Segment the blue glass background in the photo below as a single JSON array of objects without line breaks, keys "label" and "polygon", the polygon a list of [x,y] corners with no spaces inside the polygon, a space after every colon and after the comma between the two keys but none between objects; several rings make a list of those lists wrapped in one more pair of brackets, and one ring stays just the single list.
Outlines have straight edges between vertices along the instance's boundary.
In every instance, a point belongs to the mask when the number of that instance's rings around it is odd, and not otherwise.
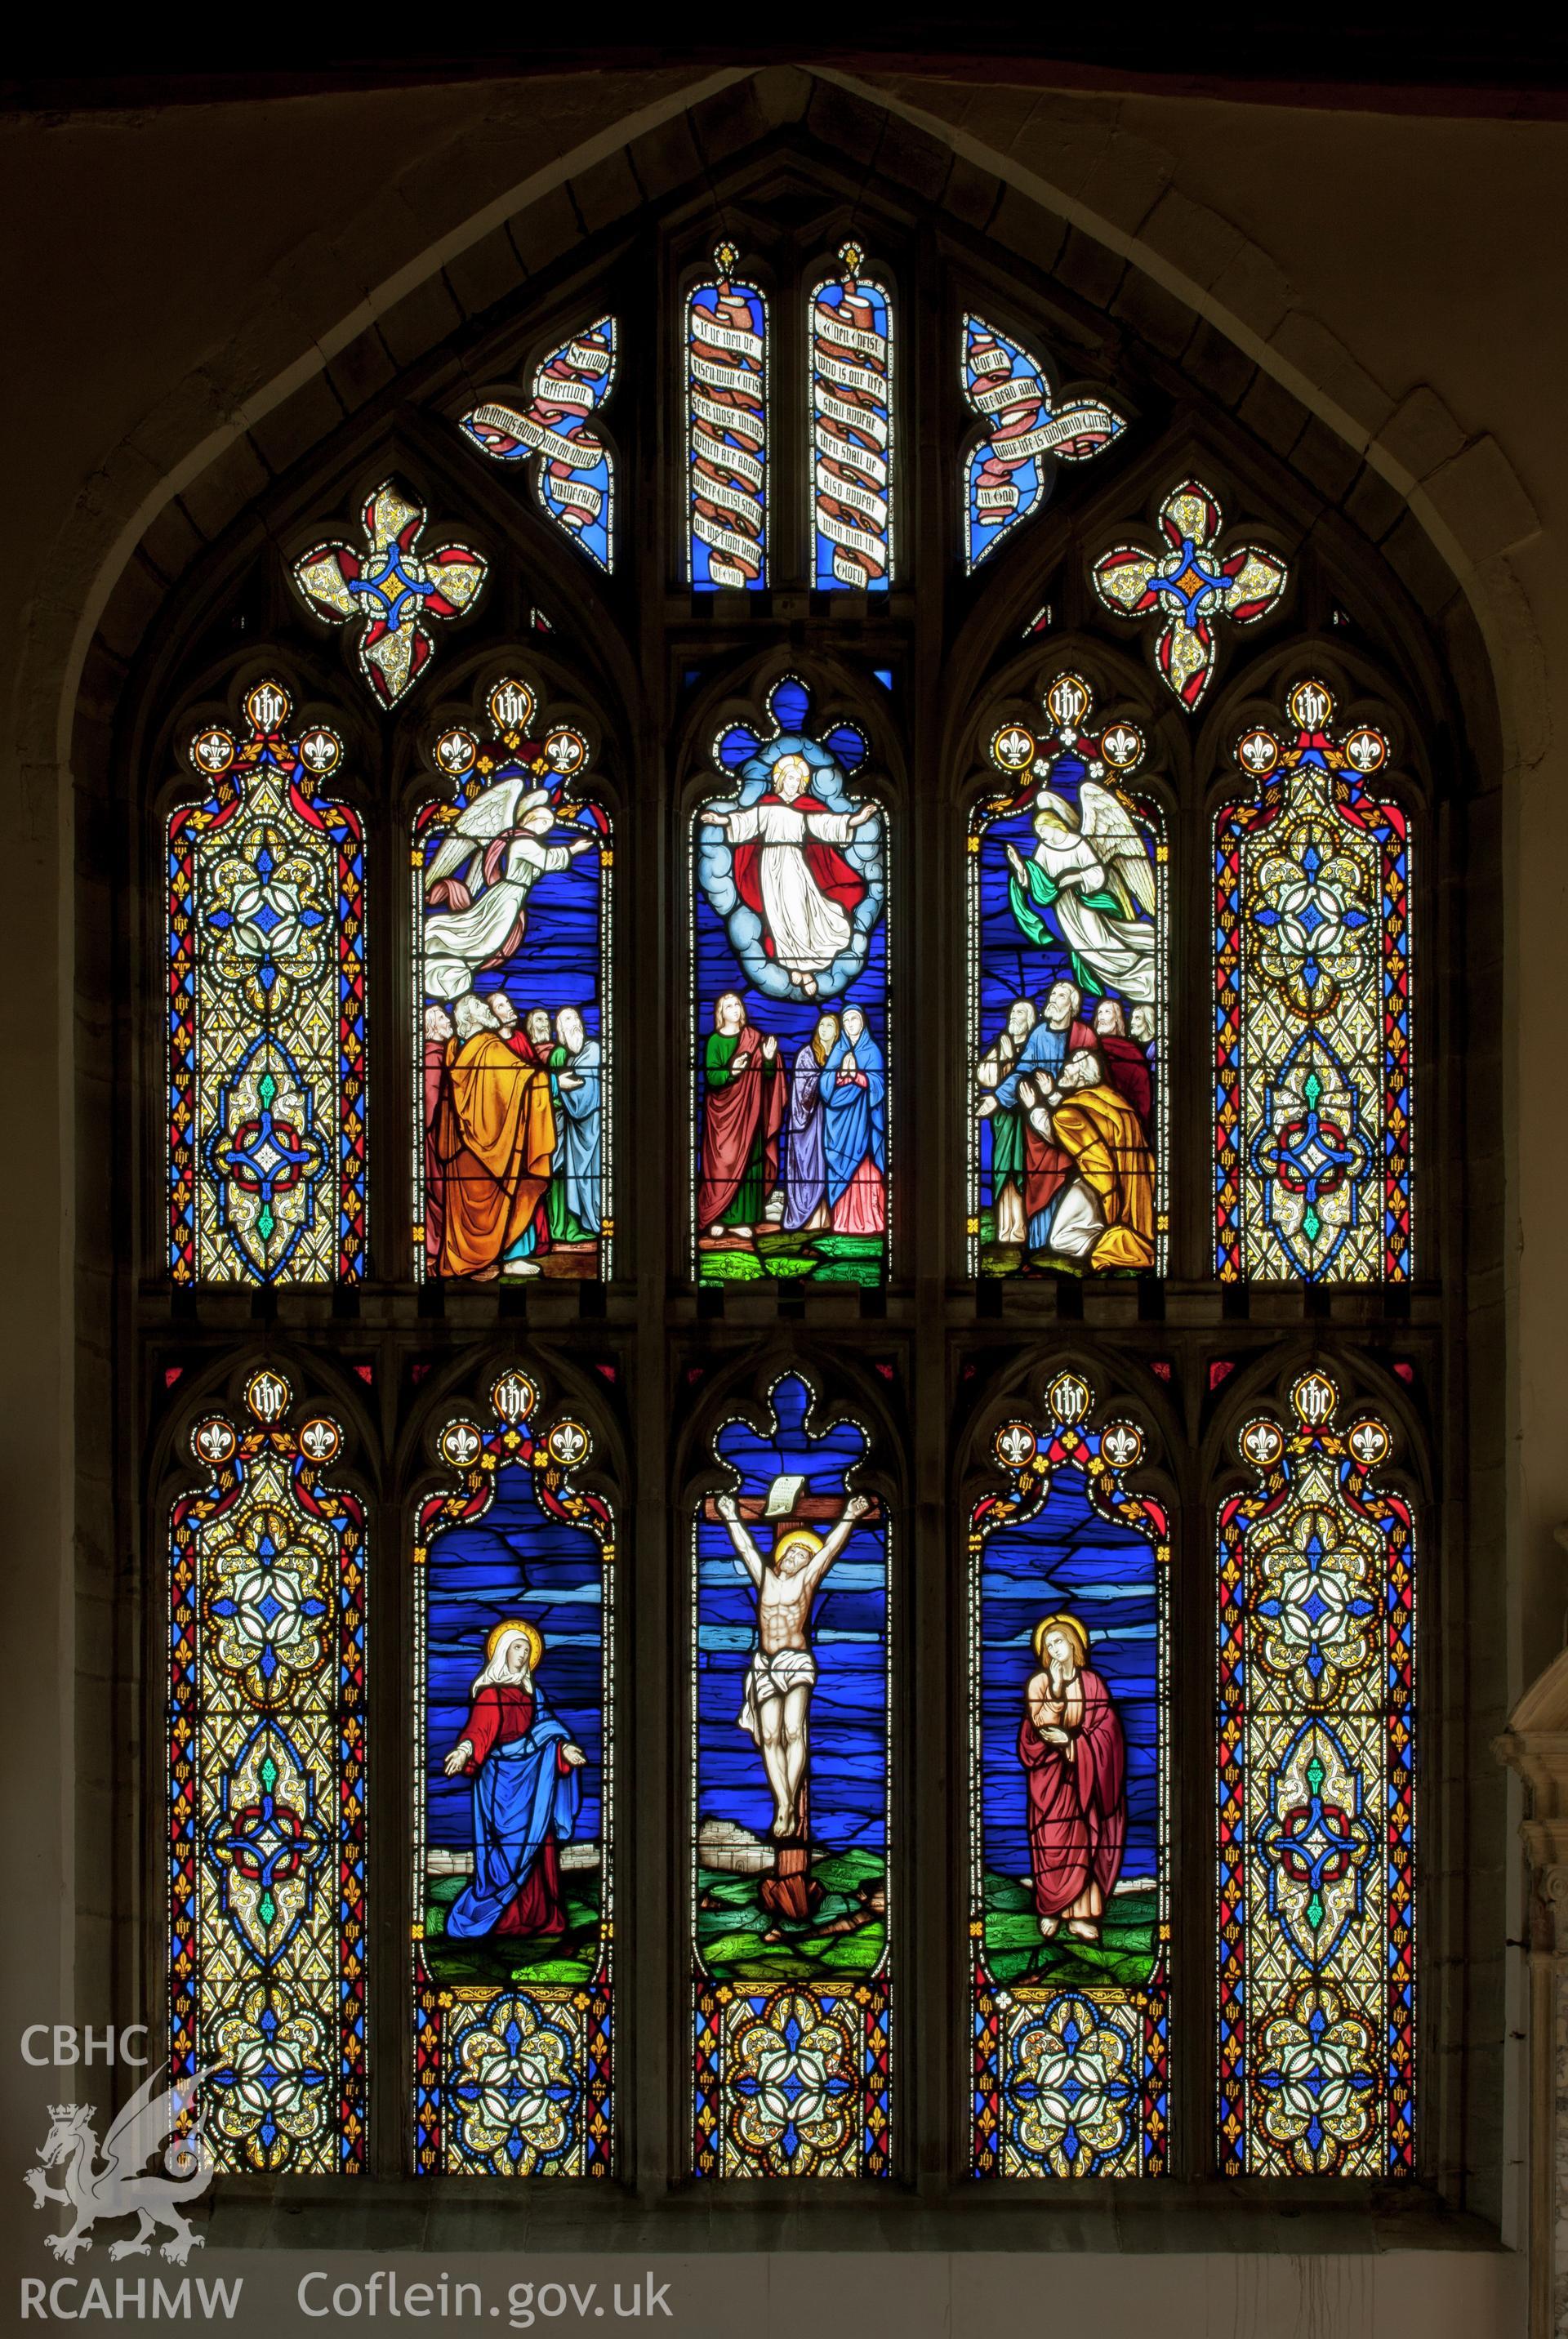
[{"label": "blue glass background", "polygon": [[[816,1597],[810,1635],[820,1674],[811,1700],[810,1832],[813,1842],[833,1851],[856,1848],[883,1855],[887,1842],[886,1563],[884,1529],[857,1526]],[[756,1643],[757,1598],[722,1522],[699,1516],[697,1528],[696,1820],[720,1819],[766,1837],[774,1813],[759,1752],[749,1733],[738,1728],[747,1669]],[[740,1474],[737,1496],[764,1495],[778,1475],[804,1475],[809,1495],[844,1496],[847,1473],[863,1457],[869,1441],[858,1425],[841,1421],[814,1442],[805,1436],[806,1386],[792,1376],[774,1394],[778,1434],[764,1439],[745,1423],[729,1423],[715,1443],[719,1456]],[[764,1562],[772,1550],[773,1522],[758,1521],[750,1529]],[[823,1533],[833,1522],[813,1522],[813,1532]]]},{"label": "blue glass background", "polygon": [[[977,1065],[1005,1027],[1010,1008],[1016,1000],[1030,999],[1039,1012],[1050,987],[1059,980],[1071,982],[1084,998],[1083,1020],[1090,1022],[1098,996],[1120,999],[1129,1017],[1134,1003],[1114,987],[1099,992],[1075,971],[1070,954],[1063,942],[1043,949],[1028,941],[1010,904],[1010,869],[1005,848],[1011,843],[1027,861],[1038,842],[1033,826],[1036,782],[1031,782],[1023,807],[992,822],[983,832],[976,859],[979,892],[979,1027],[973,1061]],[[1076,807],[1087,768],[1080,755],[1062,752],[1050,764],[1050,790]],[[992,1201],[990,1120],[981,1120],[980,1129],[980,1204],[988,1208]],[[1049,927],[1052,922],[1050,909],[1038,913]],[[973,1092],[970,1110],[981,1102],[981,1092]]]},{"label": "blue glass background", "polygon": [[428,1841],[431,1846],[472,1850],[472,1780],[445,1776],[441,1766],[468,1720],[471,1683],[485,1663],[485,1641],[496,1624],[511,1616],[524,1617],[544,1635],[545,1649],[537,1672],[538,1690],[588,1758],[578,1772],[583,1799],[574,1841],[597,1841],[602,1833],[603,1761],[601,1725],[604,1570],[598,1541],[590,1531],[547,1516],[537,1504],[532,1469],[512,1463],[498,1472],[495,1499],[482,1520],[449,1526],[431,1540],[427,1563],[426,1784]]},{"label": "blue glass background", "polygon": [[[857,280],[857,291],[870,305],[873,314],[873,330],[889,340],[889,401],[880,409],[883,420],[891,420],[892,360],[888,299],[883,288],[870,281]],[[833,571],[833,545],[831,539],[814,526],[814,584],[818,590],[844,590]],[[892,566],[891,547],[894,452],[891,433],[889,443],[889,569],[866,589],[883,592],[889,588]],[[843,299],[843,285],[828,283],[819,296],[823,306],[837,311]],[[814,485],[813,510],[815,515],[814,468],[815,449],[812,456]]]},{"label": "blue glass background", "polygon": [[1090,1505],[1084,1477],[1073,1468],[1056,1469],[1044,1510],[1029,1523],[995,1529],[983,1542],[981,1564],[981,1680],[982,1859],[986,1868],[1022,1880],[1032,1875],[1027,1832],[1028,1788],[1016,1752],[1026,1684],[1039,1668],[1031,1639],[1042,1617],[1065,1609],[1078,1615],[1090,1633],[1089,1666],[1105,1680],[1127,1740],[1129,1831],[1120,1881],[1151,1879],[1158,1870],[1158,1614],[1154,1545],[1139,1531],[1102,1517]]},{"label": "blue glass background", "polygon": [[[977,509],[975,493],[978,473],[985,462],[990,444],[989,429],[971,456],[966,469],[966,508],[969,565],[972,570],[1011,529],[1021,524],[1042,500],[1043,468],[1040,457],[1031,457],[1010,474],[1020,497],[1015,513],[991,520],[984,519]],[[1011,359],[1011,379],[1026,380],[1031,392],[1040,396],[1043,420],[1050,410],[1050,399],[1039,367],[1014,340],[988,323],[983,328]],[[1002,378],[996,374],[978,376],[968,361],[969,326],[981,321],[967,320],[965,336],[964,381],[967,388],[990,387]]]},{"label": "blue glass background", "polygon": [[[772,489],[771,463],[767,463],[767,453],[771,449],[773,416],[768,410],[768,367],[765,358],[762,376],[754,380],[764,403],[764,476],[762,538],[758,548],[762,563],[760,574],[747,589],[767,589],[771,537],[771,515],[768,506]],[[688,476],[688,531],[692,588],[697,590],[718,590],[711,574],[708,547],[690,526],[691,487]],[[760,292],[732,279],[729,289],[732,296],[745,300],[750,314],[750,329],[763,338],[765,352],[767,327],[765,304]],[[708,284],[696,287],[691,297],[691,306],[713,316],[717,309],[717,286]]]},{"label": "blue glass background", "polygon": [[[577,855],[565,872],[545,873],[536,879],[527,897],[527,925],[520,950],[500,966],[478,974],[474,988],[482,995],[508,992],[521,1022],[533,1009],[545,1008],[553,1016],[561,1006],[572,1005],[580,1011],[587,1037],[602,1038],[600,890],[604,873],[597,852]],[[563,847],[586,835],[598,842],[601,834],[584,813],[573,820],[570,805],[543,843]],[[424,918],[425,956],[439,955],[440,923],[447,911],[426,912]],[[425,843],[424,862],[428,868],[448,831],[433,827]],[[513,762],[500,765],[486,785],[491,787],[520,768]]]}]

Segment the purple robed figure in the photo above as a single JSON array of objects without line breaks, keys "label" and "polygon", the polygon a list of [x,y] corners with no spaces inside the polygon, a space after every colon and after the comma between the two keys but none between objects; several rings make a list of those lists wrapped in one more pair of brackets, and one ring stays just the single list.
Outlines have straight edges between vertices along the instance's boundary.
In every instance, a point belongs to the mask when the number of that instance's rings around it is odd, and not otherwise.
[{"label": "purple robed figure", "polygon": [[785,1231],[826,1228],[828,1224],[825,1102],[821,1090],[823,1069],[840,1034],[837,1016],[827,1014],[820,1018],[813,1037],[799,1051],[794,1061],[788,1114]]}]

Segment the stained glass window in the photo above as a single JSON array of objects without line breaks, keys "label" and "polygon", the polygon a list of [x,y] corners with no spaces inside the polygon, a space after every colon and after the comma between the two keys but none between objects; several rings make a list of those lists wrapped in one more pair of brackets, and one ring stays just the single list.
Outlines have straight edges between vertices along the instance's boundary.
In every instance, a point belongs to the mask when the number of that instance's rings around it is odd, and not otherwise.
[{"label": "stained glass window", "polygon": [[1411,840],[1405,811],[1368,786],[1389,759],[1385,735],[1365,724],[1339,732],[1329,691],[1310,679],[1289,692],[1286,738],[1260,725],[1238,742],[1236,759],[1256,790],[1223,808],[1216,820],[1216,1226],[1218,1273],[1227,1281],[1253,1277],[1401,1282],[1412,1275]]},{"label": "stained glass window", "polygon": [[1124,1417],[1093,1428],[1094,1391],[1080,1374],[1065,1371],[1047,1389],[1045,1420],[1012,1417],[998,1430],[992,1449],[1006,1488],[980,1501],[971,1525],[971,1918],[974,2174],[1007,2177],[1139,2176],[1162,2174],[1166,2164],[1169,2035],[1168,1712],[1169,1527],[1164,1505],[1125,1484],[1144,1461],[1144,1433]]},{"label": "stained glass window", "polygon": [[166,826],[169,1268],[175,1283],[350,1281],[362,1274],[366,1237],[364,847],[358,814],[321,789],[343,760],[340,736],[320,723],[291,736],[289,694],[270,679],[247,692],[243,735],[216,723],[200,729],[190,742],[190,761],[209,793],[173,810]]},{"label": "stained glass window", "polygon": [[191,1447],[206,1483],[175,1501],[172,1515],[169,1653],[170,2067],[173,2082],[200,2077],[197,2108],[216,2166],[239,2172],[358,2175],[366,2149],[366,1554],[362,1511],[354,1497],[329,1482],[342,1443],[338,1423],[322,1412],[289,1426],[294,1391],[283,1374],[264,1367],[247,1380],[243,1422],[213,1412],[194,1427]]},{"label": "stained glass window", "polygon": [[608,954],[612,850],[610,816],[590,788],[591,745],[578,724],[543,718],[538,690],[513,676],[488,691],[478,724],[452,725],[436,742],[433,759],[445,793],[417,814],[413,856],[415,1249],[421,1276],[488,1281],[607,1275],[611,1238]]},{"label": "stained glass window", "polygon": [[704,2177],[866,2176],[888,2173],[891,2108],[889,1929],[889,1530],[883,1504],[851,1485],[870,1441],[854,1419],[831,1419],[804,1378],[793,1374],[775,1384],[760,1423],[737,1414],[713,1442],[728,1483],[701,1504],[695,1522],[693,1831],[695,2169]]},{"label": "stained glass window", "polygon": [[451,1484],[420,1506],[414,1554],[416,1821],[414,1829],[416,2102],[416,2166],[419,2174],[606,2176],[613,2167],[611,1901],[613,1519],[606,1501],[577,1483],[593,1451],[589,1431],[567,1414],[547,1415],[537,1383],[514,1367],[495,1380],[487,1407],[448,1420],[437,1442]]},{"label": "stained glass window", "polygon": [[528,402],[500,395],[483,400],[462,416],[459,427],[481,453],[500,463],[530,465],[536,496],[542,511],[607,574],[614,568],[615,532],[615,455],[595,423],[614,390],[619,332],[615,317],[605,315],[550,350],[535,370]]},{"label": "stained glass window", "polygon": [[1093,563],[1090,577],[1106,609],[1143,623],[1156,671],[1188,713],[1199,705],[1218,667],[1220,626],[1250,627],[1277,609],[1287,581],[1287,567],[1272,552],[1255,543],[1234,544],[1217,496],[1198,479],[1188,478],[1166,497],[1158,512],[1159,538],[1154,541],[1125,541],[1115,545]]},{"label": "stained glass window", "polygon": [[696,590],[763,588],[769,582],[769,375],[768,311],[765,294],[736,275],[738,254],[733,246],[721,242],[715,253],[715,278],[694,286],[686,303],[686,427],[689,477],[688,578]]},{"label": "stained glass window", "polygon": [[1097,395],[1058,400],[1041,361],[1019,340],[971,313],[963,317],[961,380],[965,403],[981,424],[963,462],[963,536],[966,567],[972,571],[1014,530],[1044,505],[1055,462],[1085,460],[1105,450],[1127,428],[1124,417]]},{"label": "stained glass window", "polygon": [[1293,1385],[1288,1428],[1261,1412],[1245,1425],[1238,1443],[1256,1487],[1227,1498],[1218,1514],[1218,2132],[1222,2174],[1392,2176],[1413,2171],[1415,2019],[1415,1547],[1411,1509],[1401,1494],[1376,1482],[1393,1448],[1389,1428],[1371,1411],[1339,1427],[1341,1392],[1329,1374],[1314,1369]]},{"label": "stained glass window", "polygon": [[429,515],[426,506],[389,478],[369,498],[360,517],[361,545],[329,537],[293,563],[291,577],[303,604],[326,624],[342,628],[361,676],[383,708],[394,706],[419,678],[436,653],[431,622],[450,623],[476,607],[486,582],[488,565],[473,548],[454,539],[421,548]]},{"label": "stained glass window", "polygon": [[1165,1262],[1167,1219],[1166,849],[1162,813],[1139,777],[1146,744],[1136,724],[1095,716],[1090,686],[1069,672],[1057,676],[1045,694],[1046,727],[1010,721],[994,734],[990,755],[1004,783],[975,802],[970,825],[971,1261],[980,1273],[1149,1271]]},{"label": "stained glass window", "polygon": [[865,735],[847,722],[814,728],[810,691],[793,675],[775,684],[767,701],[771,736],[747,725],[730,725],[714,744],[714,761],[727,790],[696,812],[694,853],[694,1169],[698,1279],[707,1284],[762,1278],[877,1285],[885,1272],[889,1228],[890,1049],[886,814],[852,782],[869,753]]},{"label": "stained glass window", "polygon": [[864,272],[862,249],[850,242],[838,253],[842,273],[817,284],[810,303],[814,565],[813,582],[818,589],[880,589],[892,585],[893,574],[892,500],[894,485],[893,317],[892,298],[883,286]]}]

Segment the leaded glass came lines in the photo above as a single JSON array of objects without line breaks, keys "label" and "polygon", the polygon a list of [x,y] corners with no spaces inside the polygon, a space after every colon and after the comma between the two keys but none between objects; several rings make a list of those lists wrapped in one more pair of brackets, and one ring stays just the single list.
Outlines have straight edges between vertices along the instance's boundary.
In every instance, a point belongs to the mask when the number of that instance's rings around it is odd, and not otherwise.
[{"label": "leaded glass came lines", "polygon": [[738,255],[734,247],[721,242],[715,253],[715,278],[692,289],[686,310],[686,424],[689,469],[688,577],[696,590],[761,589],[769,582],[768,442],[768,311],[764,292],[736,276]]},{"label": "leaded glass came lines", "polygon": [[1415,1584],[1414,1523],[1405,1497],[1373,1483],[1392,1451],[1389,1429],[1371,1412],[1339,1428],[1340,1390],[1326,1372],[1312,1370],[1293,1386],[1289,1428],[1259,1413],[1240,1431],[1239,1449],[1260,1490],[1228,1498],[1218,1516],[1218,2141],[1223,2175],[1405,2176],[1415,2169]]},{"label": "leaded glass came lines", "polygon": [[1237,762],[1257,784],[1256,794],[1226,806],[1216,820],[1217,1271],[1224,1280],[1262,1277],[1367,1282],[1407,1280],[1413,1271],[1411,931],[1411,838],[1405,811],[1366,785],[1387,763],[1387,740],[1366,725],[1341,735],[1333,725],[1333,697],[1319,682],[1303,681],[1289,693],[1290,743],[1259,726],[1238,743]]},{"label": "leaded glass came lines", "polygon": [[998,1428],[991,1451],[1006,1486],[976,1505],[970,1530],[970,1877],[971,2167],[979,2177],[1133,2177],[1162,2175],[1166,2166],[1169,2071],[1169,1522],[1163,1505],[1125,1485],[1145,1459],[1145,1434],[1126,1417],[1093,1427],[1094,1390],[1079,1373],[1063,1371],[1049,1385],[1044,1419],[1013,1417]]},{"label": "leaded glass came lines", "polygon": [[168,821],[169,1265],[175,1283],[351,1281],[362,1274],[366,1229],[364,850],[358,815],[319,788],[341,761],[341,741],[323,725],[290,737],[288,693],[269,679],[249,692],[244,706],[251,729],[242,740],[220,725],[202,729],[190,743],[192,765],[212,788],[205,801],[177,806]]},{"label": "leaded glass came lines", "polygon": [[202,2077],[196,2107],[219,2168],[270,2174],[358,2174],[364,2168],[366,2099],[366,1553],[362,1514],[353,1496],[325,1483],[342,1440],[337,1422],[321,1413],[288,1427],[293,1391],[282,1374],[262,1368],[245,1384],[246,1423],[213,1413],[192,1431],[192,1451],[209,1483],[175,1502],[172,1517],[169,1693],[170,2067],[173,2082]]},{"label": "leaded glass came lines", "polygon": [[538,1383],[513,1366],[496,1378],[479,1416],[449,1420],[437,1441],[449,1483],[420,1506],[415,1546],[414,1910],[415,2167],[419,2175],[606,2176],[612,2168],[613,1519],[606,1501],[575,1483],[592,1454],[592,1436],[576,1418],[544,1418]]},{"label": "leaded glass came lines", "polygon": [[880,283],[864,274],[860,247],[849,242],[838,252],[843,276],[819,283],[812,296],[810,314],[813,446],[814,583],[818,589],[885,589],[893,579],[892,498],[894,490],[893,315],[891,297]]},{"label": "leaded glass came lines", "polygon": [[890,2172],[891,2127],[889,1535],[885,1505],[850,1485],[868,1449],[868,1433],[850,1417],[814,1423],[815,1390],[793,1373],[772,1387],[767,1429],[734,1416],[713,1442],[729,1485],[703,1501],[695,1521],[692,1840],[695,2169],[703,2177],[878,2177]]}]

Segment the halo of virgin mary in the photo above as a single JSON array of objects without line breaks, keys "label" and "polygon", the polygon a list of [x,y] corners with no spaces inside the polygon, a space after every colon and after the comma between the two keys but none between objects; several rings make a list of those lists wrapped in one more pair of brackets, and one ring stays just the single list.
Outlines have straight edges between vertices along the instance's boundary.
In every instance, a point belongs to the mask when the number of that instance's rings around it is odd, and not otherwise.
[{"label": "halo of virgin mary", "polygon": [[[497,1625],[486,1643],[486,1663],[472,1683],[470,1713],[460,1742],[469,1750],[462,1771],[473,1780],[474,1878],[449,1910],[446,1931],[450,1939],[559,1934],[567,1927],[558,1846],[572,1837],[580,1803],[581,1785],[566,1751],[577,1752],[567,1730],[549,1711],[533,1676],[545,1647],[540,1633],[525,1620],[513,1618]],[[520,1673],[513,1668],[513,1652],[519,1640],[526,1645],[527,1660]]]}]

